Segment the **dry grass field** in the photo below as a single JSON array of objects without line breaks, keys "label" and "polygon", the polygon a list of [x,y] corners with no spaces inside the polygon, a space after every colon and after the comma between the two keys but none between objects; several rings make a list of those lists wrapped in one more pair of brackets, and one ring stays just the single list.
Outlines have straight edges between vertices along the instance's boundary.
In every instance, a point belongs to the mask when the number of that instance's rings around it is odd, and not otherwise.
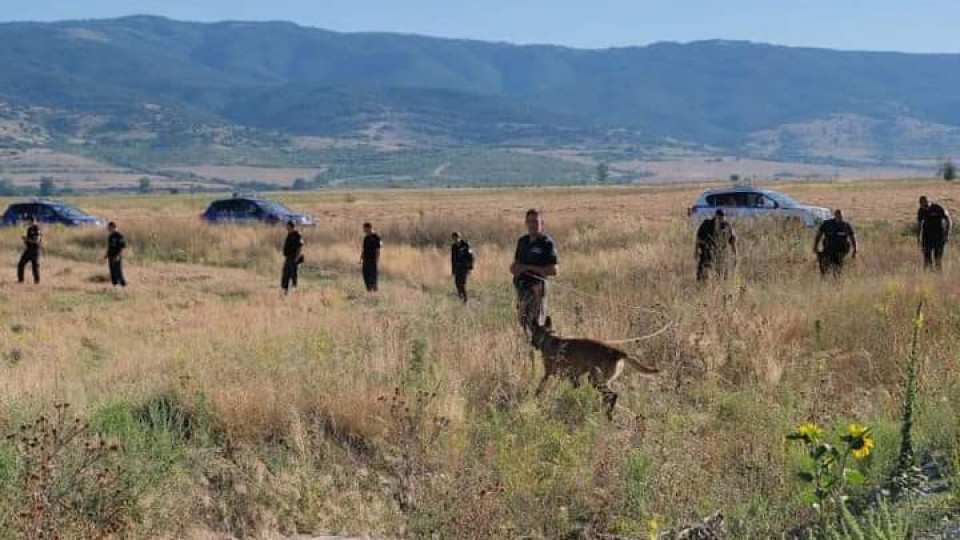
[{"label": "dry grass field", "polygon": [[[4,269],[0,275],[0,433],[14,433],[40,416],[55,422],[58,402],[119,449],[102,455],[77,442],[17,444],[22,438],[0,439],[0,538],[20,538],[29,518],[55,524],[68,539],[105,533],[124,538],[275,538],[279,535],[367,534],[387,538],[646,538],[721,510],[731,538],[773,538],[815,522],[809,487],[795,476],[806,458],[785,436],[800,422],[813,421],[827,428],[855,421],[872,428],[877,447],[859,466],[867,482],[849,489],[855,499],[882,487],[893,466],[900,442],[901,377],[919,301],[925,302],[920,344],[920,411],[914,427],[918,455],[951,479],[957,465],[960,403],[960,252],[949,245],[943,274],[924,274],[910,227],[922,192],[956,210],[955,187],[945,182],[889,182],[777,185],[801,201],[843,208],[860,235],[861,253],[841,280],[821,280],[811,253],[813,233],[770,222],[737,224],[742,250],[737,270],[727,282],[694,283],[693,226],[684,219],[698,186],[489,190],[367,191],[279,195],[290,206],[313,214],[319,225],[304,232],[307,243],[299,290],[285,298],[278,293],[282,231],[264,227],[207,226],[197,219],[208,199],[189,196],[85,198],[74,201],[91,212],[118,221],[131,246],[125,265],[131,287],[115,291],[106,282],[105,231],[46,229],[42,285],[17,285],[13,274],[22,230],[0,230]],[[561,258],[550,309],[561,334],[614,340],[645,334],[672,320],[671,331],[626,349],[663,369],[652,382],[627,372],[613,386],[621,395],[613,421],[606,421],[596,391],[555,381],[539,398],[532,393],[543,370],[515,323],[507,268],[528,207],[541,207]],[[479,254],[469,306],[458,304],[449,272],[447,240],[452,229],[461,231]],[[380,294],[364,294],[359,269],[360,223],[372,220],[385,242]],[[41,466],[27,458],[50,444],[62,450]],[[948,514],[953,497],[938,499]]]}]

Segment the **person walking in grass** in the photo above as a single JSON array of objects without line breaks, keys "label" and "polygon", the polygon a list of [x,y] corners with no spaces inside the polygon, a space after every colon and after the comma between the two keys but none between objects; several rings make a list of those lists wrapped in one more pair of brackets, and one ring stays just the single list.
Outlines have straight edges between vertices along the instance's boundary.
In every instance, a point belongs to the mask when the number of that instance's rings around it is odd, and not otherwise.
[{"label": "person walking in grass", "polygon": [[814,245],[814,252],[818,259],[821,274],[825,276],[829,275],[838,276],[842,273],[845,259],[849,253],[855,259],[858,251],[856,235],[853,228],[843,217],[842,210],[838,209],[834,213],[834,218],[824,221],[820,226],[816,235]]},{"label": "person walking in grass", "polygon": [[[727,278],[728,273],[728,265],[735,263],[737,252],[737,239],[731,224],[725,220],[725,214],[722,209],[718,209],[714,217],[705,219],[700,225],[696,233],[695,256],[698,262],[696,278],[698,282],[706,282],[708,273],[712,268],[719,277]],[[732,263],[728,260],[727,251],[728,247],[732,256]]]},{"label": "person walking in grass", "polygon": [[127,283],[123,274],[122,261],[123,253],[126,248],[126,242],[124,237],[117,229],[116,222],[110,221],[107,226],[109,233],[107,243],[107,251],[105,258],[108,262],[109,271],[112,285],[126,287]]},{"label": "person walking in grass", "polygon": [[372,224],[369,222],[363,223],[364,236],[360,261],[364,283],[367,291],[372,292],[378,291],[378,268],[382,243],[380,237],[374,232]]},{"label": "person walking in grass", "polygon": [[952,223],[948,212],[939,204],[929,202],[926,196],[920,196],[919,201],[919,207],[917,217],[918,230],[917,235],[918,244],[921,248],[924,260],[924,269],[941,271],[941,262],[945,245],[948,239]]},{"label": "person walking in grass", "polygon": [[516,292],[518,317],[521,327],[528,332],[532,332],[535,322],[540,326],[544,326],[547,315],[548,303],[549,278],[558,275],[558,257],[556,247],[552,238],[543,232],[544,224],[540,211],[533,209],[526,211],[525,222],[528,233],[518,239],[514,260],[510,267]]},{"label": "person walking in grass", "polygon": [[291,287],[296,288],[298,283],[298,272],[299,266],[303,261],[302,249],[305,243],[294,221],[291,220],[286,222],[287,234],[284,244],[283,249],[284,262],[282,270],[281,283],[281,289],[285,295],[289,293]]},{"label": "person walking in grass", "polygon": [[42,244],[42,234],[33,216],[27,216],[25,219],[27,226],[25,234],[22,238],[25,248],[22,254],[17,267],[17,273],[18,283],[24,283],[26,265],[31,263],[31,267],[34,283],[39,285],[40,279],[39,261]]},{"label": "person walking in grass", "polygon": [[468,297],[466,286],[468,275],[472,270],[474,265],[475,257],[468,242],[457,232],[452,232],[451,261],[452,272],[458,296],[463,303],[467,303]]}]

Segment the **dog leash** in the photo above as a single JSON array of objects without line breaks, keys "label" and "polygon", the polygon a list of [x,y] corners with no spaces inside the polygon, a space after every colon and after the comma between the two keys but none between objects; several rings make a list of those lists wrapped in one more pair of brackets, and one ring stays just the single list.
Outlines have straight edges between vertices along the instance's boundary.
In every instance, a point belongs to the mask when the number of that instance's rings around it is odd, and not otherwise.
[{"label": "dog leash", "polygon": [[[553,283],[551,287],[558,287],[564,290],[569,290],[574,294],[583,297],[612,302],[626,309],[654,314],[666,320],[666,323],[658,329],[651,333],[635,337],[618,340],[603,340],[606,344],[619,345],[643,342],[654,338],[665,333],[675,326],[675,322],[668,316],[664,310],[642,306],[634,306],[621,303],[606,297],[583,292],[571,287]],[[546,285],[549,282],[544,278],[540,276],[530,274],[526,274],[527,276],[540,281]]]}]

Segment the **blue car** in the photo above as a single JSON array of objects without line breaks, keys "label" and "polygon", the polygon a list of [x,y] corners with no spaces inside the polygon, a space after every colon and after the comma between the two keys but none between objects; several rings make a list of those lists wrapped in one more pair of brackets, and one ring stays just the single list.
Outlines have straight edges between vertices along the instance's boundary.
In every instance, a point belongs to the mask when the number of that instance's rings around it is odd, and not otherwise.
[{"label": "blue car", "polygon": [[28,202],[11,204],[0,219],[0,226],[14,226],[20,224],[29,216],[33,216],[36,221],[43,224],[61,225],[70,227],[83,226],[91,226],[100,227],[105,225],[105,220],[88,214],[80,209],[61,201],[45,199],[39,199]]},{"label": "blue car", "polygon": [[311,216],[304,214],[296,213],[281,203],[273,200],[254,197],[235,196],[229,199],[218,200],[211,203],[202,216],[204,220],[212,222],[244,223],[249,222],[258,222],[275,224],[293,221],[300,225],[312,226],[315,222]]}]

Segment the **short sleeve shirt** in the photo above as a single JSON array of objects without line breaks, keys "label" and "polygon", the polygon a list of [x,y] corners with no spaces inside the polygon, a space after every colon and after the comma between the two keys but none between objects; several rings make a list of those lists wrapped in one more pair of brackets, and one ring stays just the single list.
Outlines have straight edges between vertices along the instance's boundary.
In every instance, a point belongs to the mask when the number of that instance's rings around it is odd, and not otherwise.
[{"label": "short sleeve shirt", "polygon": [[943,236],[945,232],[944,227],[944,221],[946,218],[946,212],[941,205],[935,204],[929,204],[926,209],[920,208],[918,211],[918,222],[922,227],[923,234],[927,237],[932,237]]},{"label": "short sleeve shirt", "polygon": [[715,218],[710,218],[705,220],[698,229],[697,234],[697,240],[703,249],[714,252],[718,249],[724,249],[727,244],[733,244],[737,241],[733,229],[728,222],[721,222],[718,229],[718,223]]},{"label": "short sleeve shirt", "polygon": [[[541,235],[534,239],[529,234],[523,236],[518,241],[514,261],[515,263],[538,266],[549,266],[558,264],[558,258],[555,244],[552,238],[546,235]],[[526,279],[522,276],[515,277],[515,284],[520,285],[529,282],[531,278]]]},{"label": "short sleeve shirt", "polygon": [[820,229],[824,237],[824,250],[831,252],[846,252],[850,250],[852,238],[855,235],[852,227],[847,221],[839,221],[835,219],[830,219],[825,221],[821,224]]}]

